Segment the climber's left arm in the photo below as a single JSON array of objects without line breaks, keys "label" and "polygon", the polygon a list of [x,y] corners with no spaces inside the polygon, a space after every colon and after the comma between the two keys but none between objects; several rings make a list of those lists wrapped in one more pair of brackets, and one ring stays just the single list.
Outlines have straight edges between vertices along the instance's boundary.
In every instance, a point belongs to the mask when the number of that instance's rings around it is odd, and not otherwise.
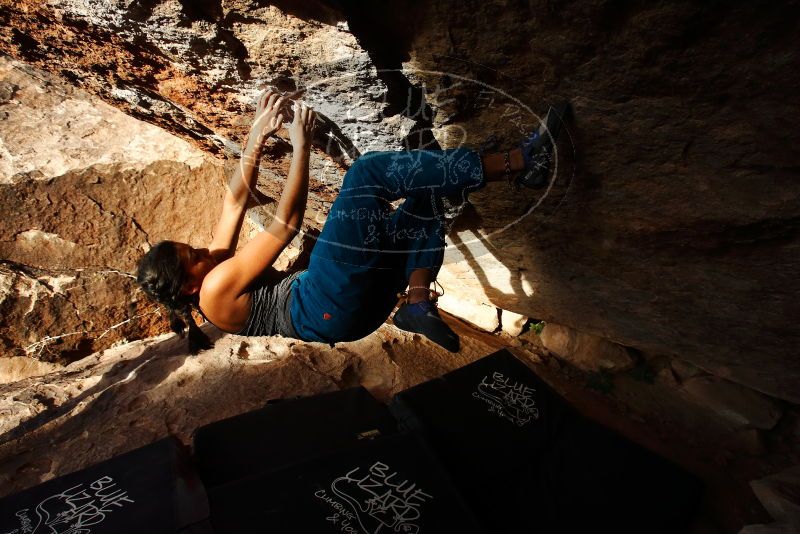
[{"label": "climber's left arm", "polygon": [[316,114],[310,107],[296,101],[293,111],[294,117],[289,129],[289,133],[293,149],[293,154],[288,175],[272,222],[267,230],[280,238],[290,240],[299,232],[304,216],[308,197],[309,177],[309,164],[312,133],[316,122]]},{"label": "climber's left arm", "polygon": [[249,198],[253,190],[258,173],[259,162],[264,142],[280,128],[283,118],[281,111],[285,99],[276,93],[268,90],[261,95],[256,110],[255,119],[240,159],[229,184],[223,203],[222,213],[213,234],[213,238],[208,250],[218,263],[232,257],[235,253]]},{"label": "climber's left arm", "polygon": [[247,292],[250,285],[266,268],[272,265],[299,230],[303,220],[308,195],[310,147],[316,116],[313,110],[303,104],[295,103],[293,120],[289,129],[289,133],[293,148],[293,154],[288,175],[272,221],[266,229],[255,236],[236,254],[222,262],[211,271],[204,280],[203,285],[207,295],[216,295],[216,298],[229,299],[239,299]]}]

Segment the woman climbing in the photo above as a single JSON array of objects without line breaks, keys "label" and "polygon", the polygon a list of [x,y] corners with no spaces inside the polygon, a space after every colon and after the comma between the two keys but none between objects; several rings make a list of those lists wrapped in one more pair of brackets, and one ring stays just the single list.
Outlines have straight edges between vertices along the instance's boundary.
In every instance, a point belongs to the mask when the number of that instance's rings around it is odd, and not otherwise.
[{"label": "woman climbing", "polygon": [[[226,194],[221,215],[209,247],[200,249],[179,242],[162,241],[153,246],[139,262],[137,280],[145,293],[169,308],[171,328],[180,335],[188,324],[191,353],[211,346],[208,337],[196,326],[191,314],[192,306],[222,331],[243,335],[280,335],[304,340],[330,343],[360,339],[378,328],[397,305],[397,294],[405,289],[407,298],[393,317],[397,328],[421,334],[450,351],[459,351],[459,338],[439,316],[430,286],[436,279],[445,252],[442,197],[464,200],[468,192],[482,188],[487,181],[511,180],[512,173],[520,173],[516,180],[521,186],[540,187],[547,182],[552,144],[543,126],[512,151],[482,155],[469,149],[367,153],[358,158],[345,175],[342,186],[311,255],[308,269],[273,280],[269,276],[271,265],[298,232],[304,217],[308,192],[310,144],[316,116],[312,109],[295,101],[289,135],[294,152],[288,174],[272,223],[236,253],[236,247],[249,195],[255,183],[263,143],[281,127],[287,105],[286,98],[268,90],[260,97],[250,136]],[[395,211],[390,202],[405,199]]]}]

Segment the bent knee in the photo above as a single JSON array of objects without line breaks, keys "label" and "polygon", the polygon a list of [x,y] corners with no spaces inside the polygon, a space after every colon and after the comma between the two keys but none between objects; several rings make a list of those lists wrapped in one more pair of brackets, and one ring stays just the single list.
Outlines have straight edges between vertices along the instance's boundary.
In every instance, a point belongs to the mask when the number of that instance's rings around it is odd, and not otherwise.
[{"label": "bent knee", "polygon": [[343,180],[342,190],[362,187],[366,186],[377,187],[382,187],[386,186],[384,178],[388,164],[386,158],[391,156],[391,152],[383,152],[374,151],[365,153],[355,160],[346,173]]}]

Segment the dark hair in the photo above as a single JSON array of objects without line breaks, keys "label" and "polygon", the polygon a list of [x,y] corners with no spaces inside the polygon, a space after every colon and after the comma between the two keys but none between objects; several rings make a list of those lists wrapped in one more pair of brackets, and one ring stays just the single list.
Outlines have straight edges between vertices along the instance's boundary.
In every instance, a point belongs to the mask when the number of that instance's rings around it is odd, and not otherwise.
[{"label": "dark hair", "polygon": [[188,340],[190,353],[195,354],[200,350],[211,348],[213,344],[206,334],[197,326],[191,313],[192,305],[198,306],[198,295],[185,295],[181,293],[186,274],[180,261],[175,243],[171,241],[161,241],[156,244],[140,259],[137,270],[137,282],[148,296],[166,307],[169,312],[170,328],[183,338],[184,328],[188,325],[189,333]]}]

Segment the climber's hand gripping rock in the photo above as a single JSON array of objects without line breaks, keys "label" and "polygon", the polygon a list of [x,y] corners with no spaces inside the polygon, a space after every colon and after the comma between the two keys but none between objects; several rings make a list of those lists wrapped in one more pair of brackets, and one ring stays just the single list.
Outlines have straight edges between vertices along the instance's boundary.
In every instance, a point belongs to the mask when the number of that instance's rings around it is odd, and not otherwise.
[{"label": "climber's hand gripping rock", "polygon": [[284,117],[284,109],[285,97],[269,89],[260,95],[256,108],[254,120],[249,133],[248,140],[248,146],[259,153],[267,139],[275,133],[281,127]]}]

